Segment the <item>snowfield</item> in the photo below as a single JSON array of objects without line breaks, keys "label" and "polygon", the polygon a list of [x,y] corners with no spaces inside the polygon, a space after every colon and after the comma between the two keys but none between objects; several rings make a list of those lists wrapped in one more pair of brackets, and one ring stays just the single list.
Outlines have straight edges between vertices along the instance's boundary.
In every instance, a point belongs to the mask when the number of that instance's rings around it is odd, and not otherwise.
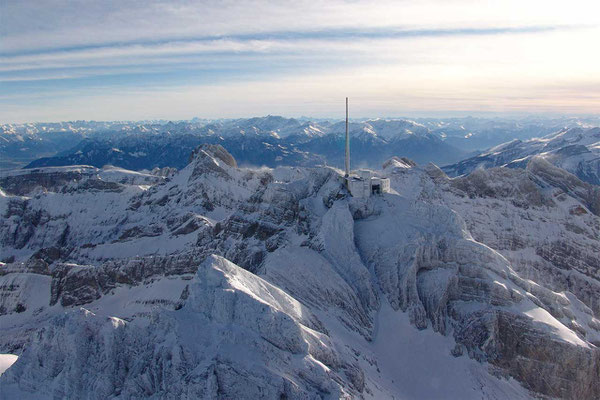
[{"label": "snowfield", "polygon": [[10,354],[0,354],[0,375],[13,364],[15,363],[18,358],[18,356]]},{"label": "snowfield", "polygon": [[532,158],[525,168],[478,170],[467,176],[451,178],[434,165],[418,166],[406,159],[391,159],[379,173],[391,179],[392,192],[362,200],[348,196],[339,170],[327,167],[241,168],[222,146],[204,145],[196,149],[187,167],[173,174],[143,174],[115,168],[70,167],[48,168],[2,177],[0,203],[0,347],[0,362],[14,361],[0,377],[0,397],[31,399],[75,398],[256,399],[509,399],[549,398],[592,399],[600,397],[600,191],[543,158]]}]

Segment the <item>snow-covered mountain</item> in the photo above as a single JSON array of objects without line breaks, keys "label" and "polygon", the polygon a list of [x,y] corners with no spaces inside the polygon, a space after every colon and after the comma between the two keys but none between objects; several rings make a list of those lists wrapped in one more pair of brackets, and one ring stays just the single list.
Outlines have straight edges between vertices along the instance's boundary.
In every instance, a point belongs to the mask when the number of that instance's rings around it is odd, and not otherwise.
[{"label": "snow-covered mountain", "polygon": [[[198,145],[204,143],[220,144],[228,148],[241,165],[272,167],[286,165],[300,166],[329,165],[339,166],[343,164],[342,156],[344,123],[337,121],[285,118],[277,116],[267,116],[244,119],[222,120],[199,120],[172,122],[160,121],[112,122],[79,121],[55,123],[8,124],[0,126],[0,168],[4,169],[20,167],[28,164],[32,167],[75,165],[91,165],[97,167],[111,165],[134,170],[152,169],[167,166],[181,169],[187,164],[187,155]],[[585,118],[555,118],[489,119],[468,117],[444,119],[369,119],[351,122],[351,133],[354,143],[354,159],[357,164],[378,168],[385,160],[394,155],[408,157],[421,163],[434,162],[440,165],[456,162],[473,153],[514,139],[525,140],[535,137],[541,137],[564,128],[598,126],[599,121]]]},{"label": "snow-covered mountain", "polygon": [[467,151],[473,151],[485,149],[516,139],[524,141],[533,138],[543,137],[561,130],[571,128],[586,128],[600,126],[600,118],[596,117],[556,117],[552,118],[531,116],[519,118],[483,118],[473,117],[440,119],[436,118],[422,118],[414,120],[426,127],[434,134],[444,139],[449,144]]},{"label": "snow-covered mountain", "polygon": [[584,181],[600,186],[600,127],[586,129],[580,128],[565,129],[541,138],[536,138],[525,141],[515,140],[496,146],[477,156],[466,159],[455,164],[444,167],[444,171],[453,176],[469,173],[479,168],[486,168],[500,166],[505,166],[511,168],[523,168],[534,157],[541,157],[553,164],[570,172]]},{"label": "snow-covered mountain", "polygon": [[[38,159],[28,164],[28,168],[71,165],[91,165],[97,167],[111,165],[134,170],[168,167],[183,168],[187,163],[187,155],[198,145],[204,143],[220,144],[228,149],[242,166],[287,166],[343,165],[343,147],[346,123],[324,121],[316,122],[271,116],[246,119],[226,120],[207,123],[193,123],[185,122],[148,125],[139,125],[134,128],[118,125],[119,132],[98,132],[87,136],[78,144],[51,157]],[[379,165],[393,155],[399,154],[423,162],[434,161],[440,163],[456,162],[467,153],[449,145],[422,125],[407,120],[368,120],[350,123],[350,132],[354,146],[353,159],[359,166]]]},{"label": "snow-covered mountain", "polygon": [[0,377],[0,397],[30,399],[59,398],[288,398],[516,399],[540,396],[587,399],[600,397],[600,240],[600,190],[538,156],[531,159],[525,169],[494,168],[451,179],[432,164],[420,167],[405,159],[391,159],[379,173],[391,178],[393,192],[363,200],[350,197],[343,185],[340,171],[327,167],[240,168],[223,146],[205,145],[196,148],[185,169],[147,174],[120,169],[84,167],[41,168],[8,173],[0,179],[0,254],[0,353],[20,356]]}]

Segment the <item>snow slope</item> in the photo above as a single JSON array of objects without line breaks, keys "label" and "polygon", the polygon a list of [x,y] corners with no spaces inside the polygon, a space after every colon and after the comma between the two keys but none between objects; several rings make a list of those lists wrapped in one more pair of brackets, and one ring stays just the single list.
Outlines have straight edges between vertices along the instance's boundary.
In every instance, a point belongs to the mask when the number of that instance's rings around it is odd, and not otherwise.
[{"label": "snow slope", "polygon": [[0,354],[0,375],[13,364],[15,363],[18,358],[18,356],[10,354]]},{"label": "snow slope", "polygon": [[575,175],[584,181],[596,185],[600,185],[600,128],[578,128],[564,129],[541,138],[536,138],[525,141],[515,140],[496,146],[477,156],[463,160],[455,164],[444,167],[444,171],[453,176],[467,174],[479,168],[485,168],[503,166],[514,168],[524,168],[533,157],[540,157],[561,168]]},{"label": "snow slope", "polygon": [[69,169],[24,174],[30,189],[4,188],[0,201],[0,250],[5,261],[0,266],[0,352],[20,357],[0,378],[0,396],[24,398],[320,398],[479,399],[530,398],[536,396],[591,399],[599,395],[600,291],[598,196],[593,187],[549,163],[532,161],[527,169],[490,169],[452,180],[433,164],[421,168],[408,160],[394,159],[380,172],[391,179],[393,192],[364,201],[350,198],[342,183],[341,172],[331,168],[239,168],[231,155],[220,146],[204,145],[195,150],[188,166],[176,173],[143,184],[127,170],[96,170],[75,174]]}]

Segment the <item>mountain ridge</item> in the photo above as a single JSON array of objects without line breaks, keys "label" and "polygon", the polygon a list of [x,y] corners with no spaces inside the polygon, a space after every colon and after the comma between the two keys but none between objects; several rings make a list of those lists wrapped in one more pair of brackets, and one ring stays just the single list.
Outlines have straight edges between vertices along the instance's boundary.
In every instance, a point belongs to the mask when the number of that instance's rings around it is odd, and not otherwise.
[{"label": "mountain ridge", "polygon": [[536,138],[525,141],[515,140],[496,146],[476,156],[461,161],[455,164],[443,167],[444,171],[453,176],[460,175],[471,172],[478,168],[484,168],[504,166],[511,168],[524,168],[533,157],[542,157],[552,164],[562,168],[589,183],[600,186],[600,128],[573,128],[564,129],[541,138]]},{"label": "mountain ridge", "polygon": [[[0,126],[0,168],[13,168],[29,164],[30,166],[87,164],[102,167],[107,164],[138,170],[164,166],[183,168],[185,164],[178,155],[170,157],[182,148],[184,155],[203,142],[219,143],[227,147],[242,165],[256,166],[299,165],[315,165],[319,164],[342,165],[339,140],[345,129],[344,122],[333,119],[288,118],[270,115],[263,117],[213,120],[114,122],[76,121],[57,123],[8,124]],[[564,128],[593,126],[596,120],[583,118],[549,118],[491,119],[467,117],[463,118],[383,118],[351,120],[351,134],[356,142],[354,158],[357,164],[376,168],[393,155],[410,157],[420,163],[435,162],[440,165],[456,162],[472,154],[514,138],[524,140],[534,137],[541,137]],[[118,155],[115,149],[123,151]]]}]

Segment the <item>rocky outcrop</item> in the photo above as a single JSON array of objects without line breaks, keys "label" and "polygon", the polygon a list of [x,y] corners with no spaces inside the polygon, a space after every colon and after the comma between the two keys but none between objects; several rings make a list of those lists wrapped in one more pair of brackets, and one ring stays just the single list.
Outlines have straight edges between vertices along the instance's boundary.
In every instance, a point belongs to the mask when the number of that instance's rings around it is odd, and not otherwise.
[{"label": "rocky outcrop", "polygon": [[531,319],[500,310],[494,311],[479,311],[471,314],[462,320],[455,335],[458,342],[464,345],[474,357],[484,359],[508,372],[532,391],[545,394],[553,398],[582,399],[596,399],[600,393],[599,374],[600,351],[596,348],[590,349],[550,338],[543,324],[532,323]]},{"label": "rocky outcrop", "polygon": [[93,301],[120,285],[136,286],[160,277],[175,275],[180,276],[194,273],[196,267],[206,256],[199,250],[186,253],[160,257],[147,257],[134,259],[118,260],[109,261],[99,266],[84,266],[69,264],[59,264],[53,267],[51,275],[52,281],[50,306],[59,302],[63,306],[84,305]]},{"label": "rocky outcrop", "polygon": [[230,167],[237,167],[237,162],[229,152],[224,148],[220,145],[204,144],[197,147],[192,153],[190,157],[190,163],[196,158],[200,152],[207,154],[221,161]]},{"label": "rocky outcrop", "polygon": [[67,184],[80,181],[89,177],[96,173],[97,169],[85,166],[80,168],[71,170],[58,168],[40,169],[35,169],[16,175],[10,175],[0,178],[0,187],[8,194],[20,196],[24,196],[30,193],[35,189],[51,191],[55,191],[59,190]]},{"label": "rocky outcrop", "polygon": [[534,157],[527,165],[526,170],[533,175],[533,180],[539,179],[555,188],[559,188],[565,193],[570,195],[580,200],[595,215],[600,216],[600,186],[592,185],[581,180],[579,178],[560,168],[556,167],[542,157]]}]

